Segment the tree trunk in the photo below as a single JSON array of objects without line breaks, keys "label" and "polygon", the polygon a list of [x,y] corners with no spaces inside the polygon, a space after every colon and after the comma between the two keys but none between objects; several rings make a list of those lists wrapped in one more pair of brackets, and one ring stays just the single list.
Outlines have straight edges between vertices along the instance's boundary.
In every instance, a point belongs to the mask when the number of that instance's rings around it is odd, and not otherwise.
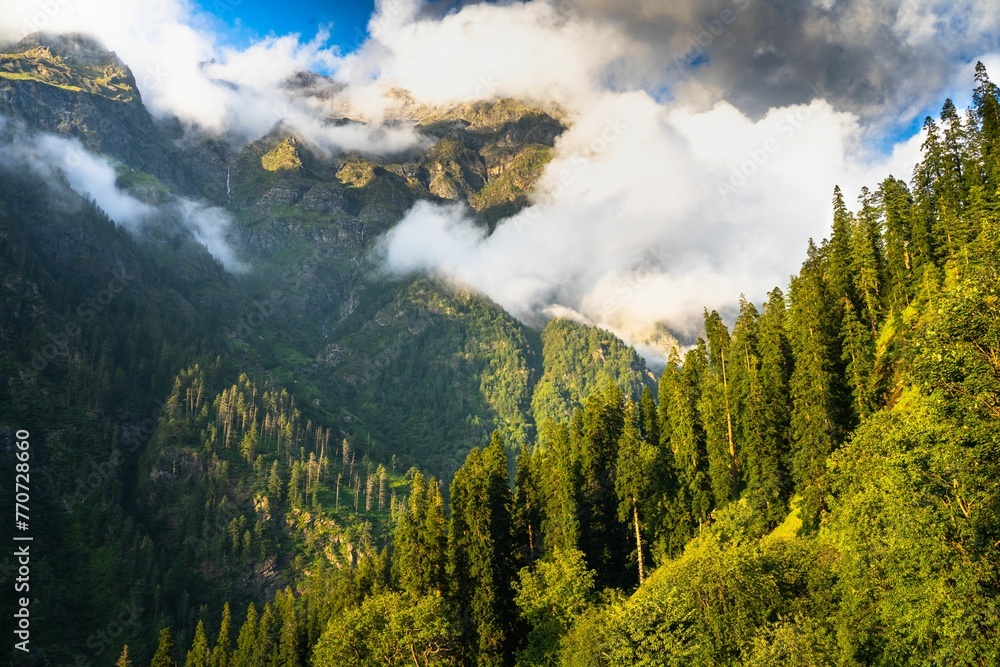
[{"label": "tree trunk", "polygon": [[637,556],[639,579],[640,586],[644,581],[644,575],[643,558],[641,537],[637,507],[637,503],[633,495],[633,516],[637,548]]}]

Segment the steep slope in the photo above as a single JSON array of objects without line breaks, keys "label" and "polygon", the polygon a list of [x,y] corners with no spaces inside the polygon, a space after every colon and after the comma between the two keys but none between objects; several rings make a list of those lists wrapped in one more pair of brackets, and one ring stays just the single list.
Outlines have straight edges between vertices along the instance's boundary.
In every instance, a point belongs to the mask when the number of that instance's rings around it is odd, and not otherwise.
[{"label": "steep slope", "polygon": [[616,384],[627,396],[637,401],[644,387],[655,388],[655,378],[636,351],[609,332],[560,317],[549,322],[540,335],[543,343],[542,358],[542,374],[532,394],[532,414],[539,423],[546,420],[563,421],[570,417],[574,409],[582,407],[584,401],[589,395],[604,390],[608,383]]},{"label": "steep slope", "polygon": [[[91,639],[127,609],[134,614],[114,641],[140,647],[133,658],[145,661],[158,627],[170,624],[186,644],[203,609],[270,599],[285,585],[322,586],[359,563],[365,568],[383,558],[396,493],[405,494],[412,464],[448,482],[470,449],[483,444],[498,427],[509,450],[523,449],[534,438],[536,385],[545,369],[561,397],[554,407],[539,398],[542,413],[570,410],[608,378],[634,394],[647,379],[640,360],[611,335],[575,325],[554,325],[545,340],[487,299],[425,278],[391,279],[381,275],[370,254],[374,242],[419,199],[467,203],[486,225],[523,205],[563,126],[554,116],[511,100],[483,102],[446,110],[423,110],[426,146],[396,157],[325,153],[284,125],[239,150],[213,138],[180,144],[178,128],[149,117],[126,65],[86,37],[36,35],[0,54],[0,113],[20,121],[5,130],[27,140],[40,130],[77,138],[94,153],[110,159],[118,175],[116,186],[157,207],[186,194],[194,206],[214,202],[231,218],[231,240],[251,270],[228,274],[178,221],[159,213],[135,236],[116,225],[90,201],[74,193],[58,174],[47,178],[0,168],[0,427],[10,433],[29,424],[37,451],[37,537],[44,580],[36,594],[39,658],[55,664],[106,660],[111,639],[96,654]],[[597,353],[608,356],[604,368],[590,367]]]}]

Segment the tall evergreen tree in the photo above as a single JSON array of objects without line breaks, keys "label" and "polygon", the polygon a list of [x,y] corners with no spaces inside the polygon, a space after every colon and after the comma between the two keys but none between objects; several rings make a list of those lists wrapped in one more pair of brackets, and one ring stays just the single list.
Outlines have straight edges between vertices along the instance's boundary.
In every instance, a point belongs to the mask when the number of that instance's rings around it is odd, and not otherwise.
[{"label": "tall evergreen tree", "polygon": [[652,392],[648,386],[644,386],[641,393],[639,404],[639,415],[641,432],[645,441],[656,444],[660,444],[660,420],[657,406]]},{"label": "tall evergreen tree", "polygon": [[260,667],[269,667],[276,659],[278,653],[277,648],[277,630],[274,609],[270,603],[265,603],[258,620],[256,639],[254,643],[257,661]]},{"label": "tall evergreen tree", "polygon": [[618,517],[621,522],[631,525],[634,539],[639,585],[645,580],[643,533],[644,529],[640,520],[640,506],[644,515],[650,500],[650,496],[654,488],[651,476],[655,469],[656,450],[653,445],[646,441],[641,432],[641,418],[637,405],[630,400],[625,404],[623,429],[618,444],[618,456],[616,464],[615,489],[618,500]]},{"label": "tall evergreen tree", "polygon": [[883,255],[878,207],[875,198],[867,188],[863,188],[860,198],[861,207],[855,221],[851,236],[851,261],[854,292],[857,296],[858,316],[874,334],[881,317],[883,285],[885,270],[883,263]]},{"label": "tall evergreen tree", "polygon": [[532,564],[540,554],[542,547],[540,530],[542,518],[542,494],[538,477],[537,467],[539,459],[529,448],[523,447],[518,457],[515,478],[514,507],[514,518],[515,532],[522,556],[522,560],[527,564]]},{"label": "tall evergreen tree", "polygon": [[716,507],[722,507],[739,494],[740,466],[735,439],[732,389],[730,382],[730,349],[731,341],[728,329],[717,312],[709,313],[705,311],[706,336],[708,340],[708,372],[703,376],[699,400],[697,404],[700,417],[705,429],[705,441],[708,458],[708,470]]},{"label": "tall evergreen tree", "polygon": [[802,515],[807,526],[815,528],[827,503],[828,488],[825,476],[826,458],[834,449],[846,425],[840,420],[839,403],[841,396],[837,371],[841,361],[838,340],[840,317],[834,308],[824,280],[825,252],[810,243],[807,259],[797,277],[792,279],[790,293],[791,306],[788,316],[789,338],[794,357],[794,367],[790,382],[792,409],[790,423],[793,442],[792,451],[792,473],[798,493],[802,495]]},{"label": "tall evergreen tree", "polygon": [[157,648],[151,660],[150,667],[177,667],[173,657],[175,648],[173,635],[169,627],[161,629]]},{"label": "tall evergreen tree", "polygon": [[230,606],[227,601],[224,605],[218,638],[211,652],[211,667],[229,667],[231,658],[231,615]]},{"label": "tall evergreen tree", "polygon": [[546,447],[540,452],[539,479],[544,495],[542,527],[546,552],[558,549],[565,551],[577,549],[579,544],[579,511],[578,492],[581,485],[579,463],[570,441],[570,430],[567,424],[549,422],[544,426],[539,439]]},{"label": "tall evergreen tree", "polygon": [[615,491],[615,468],[618,442],[623,428],[623,396],[617,385],[609,383],[602,393],[591,394],[584,405],[580,459],[582,474],[580,536],[580,547],[586,556],[588,565],[596,571],[600,586],[625,586],[627,582],[628,527],[618,519],[618,503]]},{"label": "tall evergreen tree", "polygon": [[914,294],[915,272],[929,255],[926,239],[914,232],[914,215],[912,198],[907,183],[889,176],[881,184],[875,198],[882,220],[885,270],[887,287],[883,292],[886,307],[894,313],[901,313],[909,304]]},{"label": "tall evergreen tree", "polygon": [[258,647],[258,615],[254,603],[249,603],[245,621],[241,626],[237,641],[237,647],[232,660],[232,667],[263,667],[263,663],[259,658],[260,653]]},{"label": "tall evergreen tree", "polygon": [[209,667],[210,659],[210,652],[207,639],[204,628],[203,622],[199,619],[194,635],[191,647],[187,654],[184,667]]},{"label": "tall evergreen tree", "polygon": [[851,391],[853,410],[857,421],[866,418],[877,408],[877,379],[875,373],[875,344],[874,335],[867,323],[860,320],[850,302],[846,301],[841,335],[843,360],[846,364],[846,379]]},{"label": "tall evergreen tree", "polygon": [[451,518],[448,549],[451,596],[459,610],[464,623],[467,650],[474,664],[489,667],[511,664],[516,644],[515,632],[516,610],[512,585],[516,572],[516,559],[511,518],[512,496],[508,483],[506,455],[499,431],[494,431],[489,446],[482,450],[472,449],[463,465],[456,473],[451,486]]},{"label": "tall evergreen tree", "polygon": [[854,226],[853,216],[847,209],[841,189],[838,185],[834,191],[833,205],[834,211],[834,218],[831,236],[827,248],[827,265],[826,270],[827,288],[834,304],[840,304],[844,298],[856,301],[852,277],[852,234]]},{"label": "tall evergreen tree", "polygon": [[275,667],[301,667],[302,663],[298,617],[294,595],[290,588],[278,592],[275,598],[275,607],[280,625],[276,658],[271,661]]},{"label": "tall evergreen tree", "polygon": [[400,509],[396,521],[393,543],[394,553],[392,566],[394,578],[402,589],[417,598],[434,592],[444,593],[444,575],[446,556],[447,529],[443,509],[443,504],[436,480],[431,478],[429,484],[419,471],[413,470],[409,499]]},{"label": "tall evergreen tree", "polygon": [[770,524],[775,525],[784,517],[793,486],[789,475],[791,406],[790,383],[793,370],[793,356],[787,332],[785,295],[776,287],[770,294],[757,325],[759,368],[760,400],[751,403],[759,406],[759,412],[753,412],[755,443],[753,450],[754,463],[749,463],[748,485],[752,484],[755,493],[751,495],[751,505],[757,507]]}]

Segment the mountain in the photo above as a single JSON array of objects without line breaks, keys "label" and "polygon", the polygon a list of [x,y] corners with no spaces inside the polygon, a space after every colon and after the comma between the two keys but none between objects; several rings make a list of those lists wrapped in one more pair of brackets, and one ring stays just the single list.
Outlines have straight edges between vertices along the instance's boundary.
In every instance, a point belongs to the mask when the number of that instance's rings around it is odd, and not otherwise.
[{"label": "mountain", "polygon": [[[30,582],[10,554],[0,561],[0,579],[29,596],[30,650],[8,649],[11,664],[270,665],[987,665],[1000,653],[1000,499],[997,495],[1000,403],[1000,215],[1000,92],[980,65],[971,109],[964,118],[946,101],[939,121],[927,119],[924,155],[910,184],[888,176],[850,209],[835,187],[830,238],[808,245],[800,272],[759,306],[742,299],[735,323],[706,310],[702,335],[681,348],[665,330],[648,343],[672,348],[661,374],[652,374],[637,351],[607,331],[562,317],[533,330],[484,296],[428,276],[389,277],[381,271],[375,242],[419,200],[466,205],[486,232],[525,204],[566,123],[561,112],[504,98],[430,109],[398,90],[398,122],[409,117],[422,138],[418,147],[389,156],[329,150],[284,122],[250,142],[204,135],[146,112],[127,65],[82,35],[34,35],[0,52],[0,378],[0,429],[6,442],[0,494],[30,500],[30,522],[2,525],[5,540],[30,533]],[[300,94],[335,98],[340,89],[315,75],[301,74],[286,83]],[[346,107],[324,124],[370,129]]]},{"label": "mountain", "polygon": [[[418,200],[465,202],[487,227],[522,206],[564,126],[558,118],[513,100],[482,102],[445,109],[417,108],[426,147],[403,155],[330,154],[284,124],[243,147],[222,138],[186,136],[178,123],[155,119],[147,112],[128,66],[87,36],[36,34],[4,49],[0,57],[0,110],[5,140],[31,147],[51,135],[75,139],[114,169],[117,190],[151,207],[152,213],[135,234],[120,227],[57,171],[54,178],[6,161],[0,171],[2,300],[0,422],[11,430],[30,423],[35,454],[38,566],[50,574],[33,600],[35,658],[60,663],[106,659],[112,644],[130,643],[135,659],[149,658],[159,625],[172,625],[186,644],[203,609],[270,599],[278,591],[377,557],[389,537],[392,509],[417,466],[447,482],[470,451],[500,428],[511,451],[528,446],[536,430],[532,401],[550,354],[541,337],[488,299],[426,278],[386,279],[378,270],[372,244]],[[228,273],[182,220],[188,210],[225,217],[227,241],[250,270]],[[633,393],[648,379],[640,358],[610,335],[574,325],[574,336],[598,337],[623,388]],[[582,358],[566,409],[572,409],[597,382]],[[129,625],[108,641],[94,639],[122,613],[123,604],[136,611]],[[572,353],[561,351],[564,381],[575,373]],[[94,610],[81,623],[77,609]]]}]

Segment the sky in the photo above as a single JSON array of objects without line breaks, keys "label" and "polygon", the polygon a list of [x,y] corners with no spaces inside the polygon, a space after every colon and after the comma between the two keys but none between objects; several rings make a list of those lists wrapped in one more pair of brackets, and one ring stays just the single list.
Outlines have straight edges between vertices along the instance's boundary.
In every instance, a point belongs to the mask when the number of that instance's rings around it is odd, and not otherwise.
[{"label": "sky", "polygon": [[[741,294],[758,304],[774,286],[784,288],[804,258],[807,241],[829,233],[833,187],[840,184],[851,207],[865,185],[874,188],[889,174],[908,180],[919,157],[921,120],[951,96],[961,108],[969,103],[976,60],[1000,74],[1000,3],[992,0],[534,0],[523,1],[379,0],[375,3],[259,2],[252,0],[36,0],[27,0],[0,13],[0,39],[15,39],[34,29],[92,32],[132,67],[145,104],[155,116],[178,116],[193,132],[217,134],[237,143],[251,141],[282,121],[332,155],[355,150],[384,156],[428,142],[406,119],[400,88],[421,104],[444,107],[476,99],[511,97],[561,112],[567,126],[526,208],[487,236],[462,206],[419,203],[378,243],[378,255],[389,273],[423,272],[479,290],[530,325],[559,314],[602,325],[640,346],[660,322],[686,336],[698,333],[703,307],[732,314]],[[302,70],[329,75],[292,90],[286,81]],[[328,126],[324,117],[363,119],[368,125]]]},{"label": "sky", "polygon": [[374,10],[374,1],[314,0],[283,0],[279,3],[272,0],[199,0],[196,4],[197,9],[216,20],[219,37],[232,44],[244,47],[269,35],[297,34],[309,40],[322,28],[326,28],[330,34],[328,43],[346,53],[354,50],[367,39],[367,23]]}]

